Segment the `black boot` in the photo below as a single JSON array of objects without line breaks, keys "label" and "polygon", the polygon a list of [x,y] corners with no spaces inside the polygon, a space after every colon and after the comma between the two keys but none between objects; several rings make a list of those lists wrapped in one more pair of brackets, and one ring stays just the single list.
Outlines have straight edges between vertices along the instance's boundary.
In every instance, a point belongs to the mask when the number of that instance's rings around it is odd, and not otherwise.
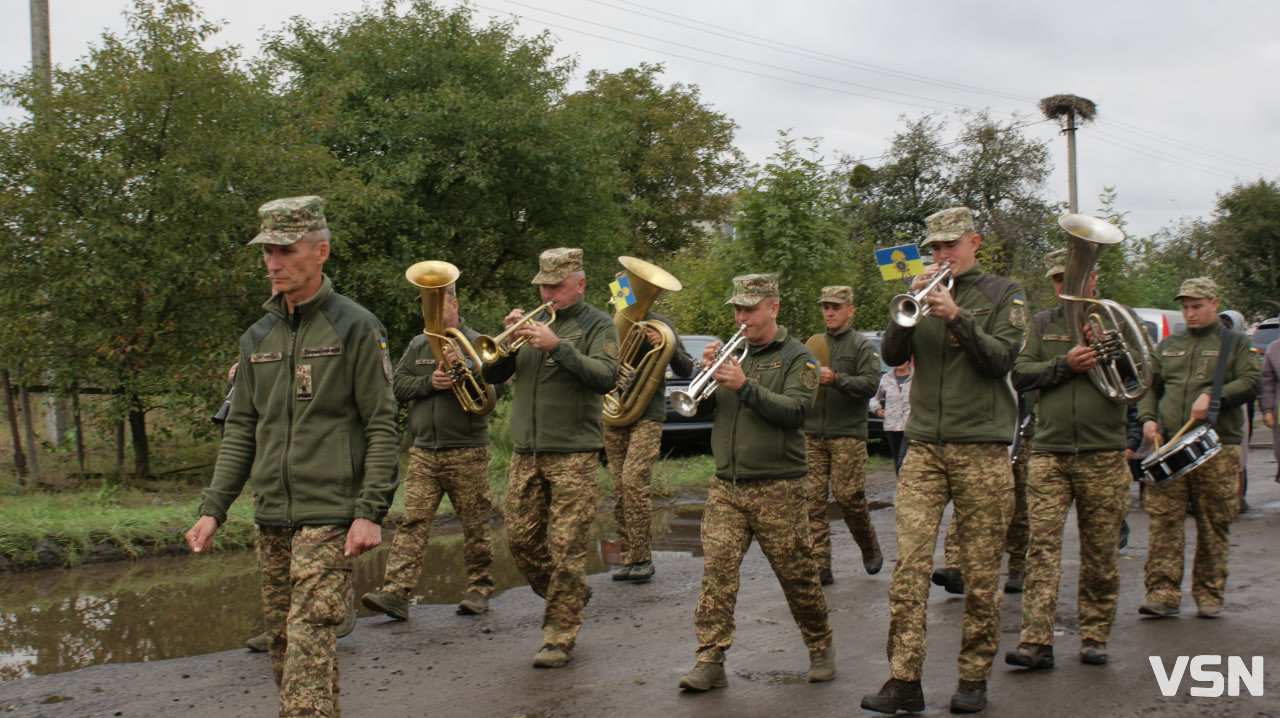
[{"label": "black boot", "polygon": [[985,709],[987,702],[987,688],[986,681],[969,681],[961,679],[956,692],[953,696],[950,703],[950,712],[955,713],[970,713],[979,712]]},{"label": "black boot", "polygon": [[933,584],[943,587],[948,593],[957,594],[964,594],[964,582],[962,574],[959,568],[943,568],[935,570],[932,574],[931,580]]},{"label": "black boot", "polygon": [[890,679],[882,687],[878,693],[865,695],[860,702],[863,709],[892,715],[898,711],[915,712],[922,712],[925,707],[921,682],[917,680],[913,681],[905,681],[897,679]]}]

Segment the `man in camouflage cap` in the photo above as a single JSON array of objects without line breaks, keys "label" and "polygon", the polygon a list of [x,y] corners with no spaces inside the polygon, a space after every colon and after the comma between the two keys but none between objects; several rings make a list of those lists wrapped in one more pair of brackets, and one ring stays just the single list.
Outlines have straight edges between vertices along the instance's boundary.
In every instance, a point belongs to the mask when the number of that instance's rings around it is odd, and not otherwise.
[{"label": "man in camouflage cap", "polygon": [[830,525],[827,517],[828,497],[832,493],[841,507],[847,525],[861,551],[864,568],[871,575],[882,568],[883,558],[866,501],[865,482],[868,405],[879,385],[880,367],[875,347],[867,337],[851,328],[851,319],[855,311],[852,288],[848,286],[827,286],[822,289],[819,301],[826,331],[810,338],[807,344],[820,357],[826,357],[819,369],[820,390],[804,426],[808,468],[809,524],[814,556],[823,586],[833,583]]},{"label": "man in camouflage cap", "polygon": [[[947,503],[953,503],[966,593],[958,688],[949,705],[953,712],[976,712],[986,707],[986,683],[999,642],[999,572],[1007,528],[1013,507],[1013,478],[1007,454],[1017,420],[1017,406],[1006,376],[1017,353],[1026,321],[1024,293],[1014,281],[984,273],[975,262],[980,240],[969,208],[955,207],[928,216],[926,240],[937,266],[951,266],[953,287],[941,282],[920,299],[930,311],[910,328],[891,321],[883,335],[881,352],[888,365],[899,365],[914,357],[917,366],[909,397],[912,410],[904,431],[909,447],[898,478],[894,512],[898,555],[889,590],[891,619],[887,647],[891,676],[878,693],[863,696],[862,708],[888,713],[924,710],[921,677],[926,646],[927,600],[938,526]],[[933,272],[915,277],[912,291],[922,292]]]},{"label": "man in camouflage cap", "polygon": [[[1034,669],[1052,668],[1055,616],[1061,571],[1063,526],[1074,501],[1079,527],[1081,566],[1077,605],[1081,644],[1078,657],[1086,664],[1101,665],[1108,661],[1107,645],[1117,606],[1119,533],[1128,505],[1129,473],[1126,456],[1127,405],[1111,401],[1092,381],[1088,372],[1099,363],[1095,349],[1076,342],[1065,311],[1065,299],[1058,306],[1035,314],[1013,369],[1012,382],[1019,392],[1040,394],[1036,429],[1029,451],[1022,451],[1019,458],[1029,454],[1030,470],[1024,489],[1029,517],[1030,543],[1022,605],[1022,625],[1019,646],[1004,657],[1009,665]],[[1064,291],[1066,249],[1049,254],[1047,275],[1059,297]],[[1096,273],[1091,271],[1082,291],[1083,298],[1093,298]]]},{"label": "man in camouflage cap", "polygon": [[[299,197],[268,202],[259,210],[263,231],[249,243],[261,246],[273,293],[263,306],[268,313],[241,336],[239,367],[214,473],[199,510],[200,518],[185,536],[194,553],[204,553],[246,482],[251,482],[256,496],[254,513],[265,617],[281,715],[339,715],[335,629],[349,613],[353,558],[381,543],[381,524],[397,485],[396,403],[391,390],[391,368],[384,327],[370,312],[335,291],[322,268],[329,255],[329,238],[320,197]],[[333,441],[334,436],[348,436],[350,441]]]},{"label": "man in camouflage cap", "polygon": [[[533,659],[534,668],[558,668],[572,660],[572,653],[590,591],[586,583],[586,550],[590,525],[596,509],[598,456],[604,444],[601,417],[604,395],[614,387],[618,364],[618,333],[611,318],[583,300],[586,284],[581,248],[556,248],[542,252],[533,284],[538,285],[541,301],[554,304],[555,322],[530,322],[515,331],[528,343],[483,368],[485,380],[496,385],[515,377],[509,427],[513,447],[504,512],[511,554],[534,592],[546,600],[542,631],[543,644]],[[524,316],[518,308],[507,315],[505,323],[511,327]]]},{"label": "man in camouflage cap", "polygon": [[[1138,412],[1145,440],[1153,442],[1158,438],[1166,442],[1190,421],[1212,424],[1222,443],[1217,455],[1171,482],[1145,488],[1144,505],[1149,517],[1149,545],[1145,569],[1146,602],[1138,609],[1141,615],[1160,617],[1176,615],[1180,610],[1185,548],[1184,523],[1189,501],[1196,525],[1196,544],[1191,590],[1201,618],[1221,617],[1228,567],[1229,528],[1238,511],[1237,481],[1245,419],[1240,407],[1258,395],[1261,370],[1259,359],[1245,334],[1223,328],[1218,315],[1218,289],[1212,278],[1202,277],[1184,280],[1177,295],[1187,330],[1162,339],[1153,355],[1154,383],[1139,402]],[[1219,360],[1227,362],[1219,397],[1211,397]]]},{"label": "man in camouflage cap", "polygon": [[[754,537],[774,568],[810,654],[809,682],[829,681],[835,677],[834,646],[816,565],[811,558],[804,479],[807,473],[803,427],[819,384],[818,365],[811,352],[775,322],[779,307],[777,275],[755,274],[736,277],[730,303],[746,344],[746,353],[739,364],[739,348],[714,371],[716,411],[711,442],[716,466],[703,514],[702,539],[705,559],[700,595],[694,615],[698,646],[695,667],[678,683],[683,690],[698,692],[728,686],[723,660],[734,639],[734,617],[741,561]],[[718,341],[704,349],[703,364],[709,366],[720,346]]]}]

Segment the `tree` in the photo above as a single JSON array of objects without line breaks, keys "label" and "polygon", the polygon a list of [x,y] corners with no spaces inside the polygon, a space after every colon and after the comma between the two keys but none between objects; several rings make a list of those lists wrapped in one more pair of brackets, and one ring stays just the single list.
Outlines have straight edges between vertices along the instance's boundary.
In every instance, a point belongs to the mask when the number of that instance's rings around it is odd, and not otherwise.
[{"label": "tree", "polygon": [[1280,183],[1259,179],[1249,184],[1238,183],[1228,192],[1219,196],[1211,231],[1223,260],[1215,266],[1215,275],[1231,307],[1255,318],[1275,315],[1279,306],[1276,300],[1280,295]]},{"label": "tree", "polygon": [[605,134],[604,141],[623,176],[617,201],[622,208],[630,239],[630,252],[643,257],[658,257],[691,244],[703,234],[697,222],[720,219],[733,203],[729,191],[742,180],[744,160],[732,143],[736,123],[701,104],[698,88],[676,83],[664,89],[657,81],[663,66],[644,63],[614,74],[593,69],[587,76],[587,88],[566,98],[566,108],[582,112],[586,122]]},{"label": "tree", "polygon": [[28,117],[0,126],[0,266],[0,350],[6,363],[21,360],[30,372],[43,367],[56,387],[99,386],[113,393],[113,418],[129,417],[136,473],[151,473],[145,414],[157,405],[206,411],[223,386],[216,380],[236,356],[236,340],[263,295],[258,255],[242,245],[256,231],[255,208],[271,197],[325,190],[335,169],[322,148],[307,144],[264,78],[241,68],[236,48],[204,49],[218,29],[185,0],[136,1],[127,16],[129,29],[122,38],[108,33],[77,67],[56,71],[48,88],[29,74],[0,78],[0,95],[28,112]]},{"label": "tree", "polygon": [[445,259],[460,267],[464,311],[473,324],[495,326],[514,303],[531,301],[530,283],[539,251],[560,245],[584,247],[588,273],[597,277],[614,275],[616,257],[627,245],[622,214],[615,200],[624,187],[605,134],[583,124],[581,114],[561,106],[572,62],[552,59],[553,47],[548,36],[517,37],[513,24],[495,21],[484,27],[473,26],[468,6],[446,10],[424,0],[414,0],[400,14],[394,1],[363,10],[320,28],[301,18],[266,42],[267,53],[290,102],[306,111],[313,139],[328,148],[364,184],[360,192],[334,198],[332,214],[341,243],[330,264],[334,281],[383,320],[394,338],[405,341],[422,327],[408,302],[415,290],[402,278],[406,267],[423,259]]}]

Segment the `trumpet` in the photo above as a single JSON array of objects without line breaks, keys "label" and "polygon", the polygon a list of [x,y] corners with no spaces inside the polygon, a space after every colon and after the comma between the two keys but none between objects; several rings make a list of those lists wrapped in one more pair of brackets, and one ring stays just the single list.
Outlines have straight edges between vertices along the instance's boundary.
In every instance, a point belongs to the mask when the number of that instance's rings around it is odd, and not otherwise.
[{"label": "trumpet", "polygon": [[734,359],[740,363],[744,360],[749,350],[744,335],[746,325],[742,324],[730,340],[717,351],[710,364],[698,373],[686,390],[678,390],[671,393],[670,400],[672,408],[682,416],[690,417],[696,414],[699,403],[713,394],[718,385],[712,374],[741,346],[741,353]]},{"label": "trumpet", "polygon": [[486,363],[492,363],[505,356],[515,352],[529,341],[526,337],[519,337],[507,343],[511,336],[520,328],[533,321],[538,314],[545,311],[549,316],[545,324],[549,325],[555,321],[556,315],[554,303],[549,301],[540,306],[532,312],[523,316],[517,321],[498,335],[493,337],[485,336],[478,337],[474,343],[478,355]]},{"label": "trumpet", "polygon": [[952,276],[953,264],[948,262],[941,265],[939,270],[935,272],[931,281],[917,292],[900,294],[892,298],[890,305],[891,321],[903,327],[914,327],[922,317],[929,315],[929,306],[923,303],[925,296],[945,280],[948,291],[952,288],[955,280]]}]

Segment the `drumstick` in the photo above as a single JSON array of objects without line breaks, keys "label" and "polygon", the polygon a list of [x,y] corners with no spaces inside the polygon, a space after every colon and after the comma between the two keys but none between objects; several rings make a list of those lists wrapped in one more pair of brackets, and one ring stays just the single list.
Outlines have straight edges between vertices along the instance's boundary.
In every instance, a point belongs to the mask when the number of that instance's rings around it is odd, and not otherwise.
[{"label": "drumstick", "polygon": [[[1167,447],[1175,444],[1180,437],[1198,421],[1194,418],[1191,418],[1170,440],[1165,446]],[[1157,435],[1156,448],[1154,454],[1157,455],[1161,454]]]}]

